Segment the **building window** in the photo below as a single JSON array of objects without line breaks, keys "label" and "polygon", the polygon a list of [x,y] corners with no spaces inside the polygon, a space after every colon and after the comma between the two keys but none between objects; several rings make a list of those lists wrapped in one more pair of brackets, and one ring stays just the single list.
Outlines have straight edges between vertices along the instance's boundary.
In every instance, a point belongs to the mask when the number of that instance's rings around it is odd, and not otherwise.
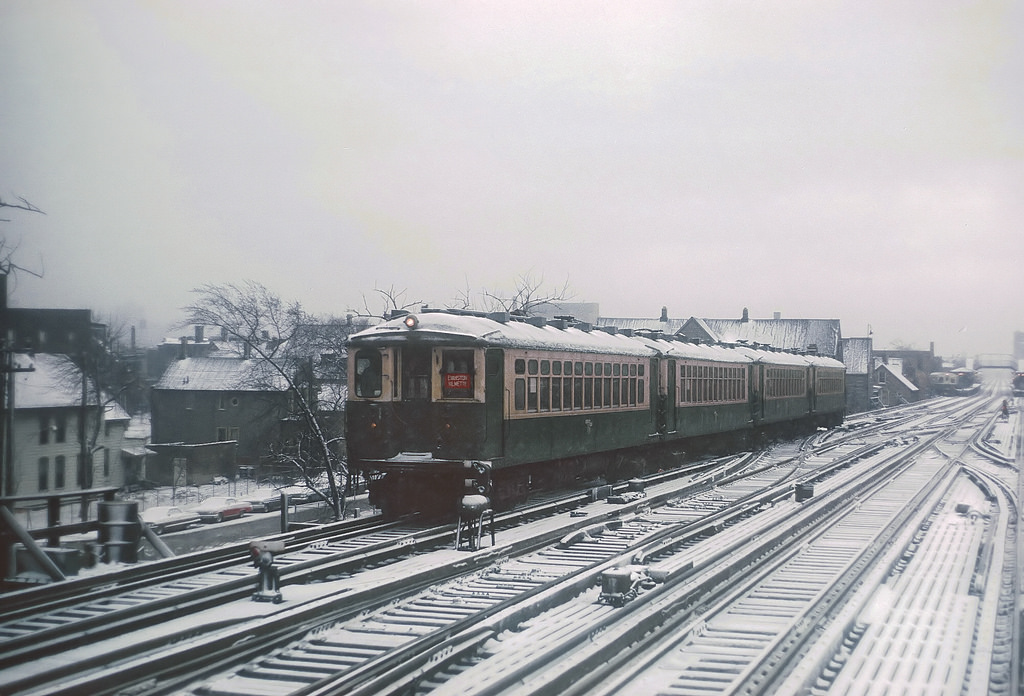
[{"label": "building window", "polygon": [[54,487],[58,489],[63,489],[65,485],[66,461],[65,456],[61,455],[56,457],[55,456],[54,469]]},{"label": "building window", "polygon": [[66,441],[67,419],[66,415],[58,415],[56,419],[55,442],[59,443],[63,443]]},{"label": "building window", "polygon": [[50,420],[48,416],[40,416],[39,435],[39,444],[48,444],[49,440],[50,424]]},{"label": "building window", "polygon": [[49,484],[49,461],[48,457],[40,457],[38,461],[38,490],[43,491],[48,490]]},{"label": "building window", "polygon": [[231,427],[230,430],[230,439],[237,442],[239,439],[239,435],[240,431],[238,427]]},{"label": "building window", "polygon": [[110,452],[109,448],[103,448],[103,472],[105,477],[110,477]]},{"label": "building window", "polygon": [[216,441],[225,441],[228,439],[227,434],[227,429],[223,427],[218,427],[216,430]]}]

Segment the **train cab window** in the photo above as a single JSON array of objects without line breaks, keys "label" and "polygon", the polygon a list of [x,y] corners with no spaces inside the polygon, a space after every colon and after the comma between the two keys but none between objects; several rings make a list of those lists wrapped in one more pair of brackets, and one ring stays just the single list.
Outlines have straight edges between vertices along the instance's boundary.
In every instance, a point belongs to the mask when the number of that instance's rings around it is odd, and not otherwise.
[{"label": "train cab window", "polygon": [[402,392],[404,401],[412,401],[429,400],[431,395],[430,388],[430,378],[431,356],[430,348],[408,346],[402,349]]},{"label": "train cab window", "polygon": [[451,349],[442,351],[442,364],[441,368],[442,382],[442,397],[447,398],[472,398],[474,394],[474,355],[472,350],[457,350]]},{"label": "train cab window", "polygon": [[376,350],[364,349],[357,352],[355,360],[356,378],[355,382],[356,390],[356,396],[362,398],[373,398],[380,397],[382,393],[382,374],[381,353]]}]

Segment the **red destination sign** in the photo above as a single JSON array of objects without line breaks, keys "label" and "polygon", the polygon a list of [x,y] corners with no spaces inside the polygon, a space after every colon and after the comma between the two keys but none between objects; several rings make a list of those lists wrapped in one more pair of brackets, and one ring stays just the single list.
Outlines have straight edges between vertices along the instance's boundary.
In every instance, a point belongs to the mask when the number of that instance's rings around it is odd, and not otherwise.
[{"label": "red destination sign", "polygon": [[445,387],[450,390],[469,390],[471,387],[471,375],[466,373],[445,373]]}]

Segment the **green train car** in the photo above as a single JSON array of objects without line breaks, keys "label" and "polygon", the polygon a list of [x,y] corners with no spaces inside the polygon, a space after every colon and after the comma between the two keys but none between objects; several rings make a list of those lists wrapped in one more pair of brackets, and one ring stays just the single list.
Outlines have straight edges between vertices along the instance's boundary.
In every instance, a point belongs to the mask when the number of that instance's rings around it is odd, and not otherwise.
[{"label": "green train car", "polygon": [[485,491],[499,510],[512,507],[533,491],[600,475],[613,481],[640,473],[651,448],[685,449],[698,442],[739,446],[761,433],[790,433],[842,423],[845,407],[845,367],[834,359],[740,346],[701,345],[651,334],[636,334],[561,320],[523,319],[504,314],[427,310],[394,318],[350,337],[348,348],[347,442],[349,466],[366,474],[372,502],[391,517],[414,511],[454,511],[463,493]]}]

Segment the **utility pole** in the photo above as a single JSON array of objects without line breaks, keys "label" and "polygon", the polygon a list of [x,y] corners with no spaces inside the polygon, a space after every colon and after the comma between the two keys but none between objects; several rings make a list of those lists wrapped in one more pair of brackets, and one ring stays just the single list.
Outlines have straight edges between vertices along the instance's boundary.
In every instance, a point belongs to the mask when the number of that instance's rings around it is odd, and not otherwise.
[{"label": "utility pole", "polygon": [[9,326],[7,300],[7,273],[0,273],[0,325],[4,333],[0,338],[0,417],[0,481],[0,496],[10,496],[15,494],[17,486],[15,481],[13,436],[15,401],[15,373],[34,371],[34,367],[16,367],[13,361],[14,351],[8,340],[6,333]]}]

